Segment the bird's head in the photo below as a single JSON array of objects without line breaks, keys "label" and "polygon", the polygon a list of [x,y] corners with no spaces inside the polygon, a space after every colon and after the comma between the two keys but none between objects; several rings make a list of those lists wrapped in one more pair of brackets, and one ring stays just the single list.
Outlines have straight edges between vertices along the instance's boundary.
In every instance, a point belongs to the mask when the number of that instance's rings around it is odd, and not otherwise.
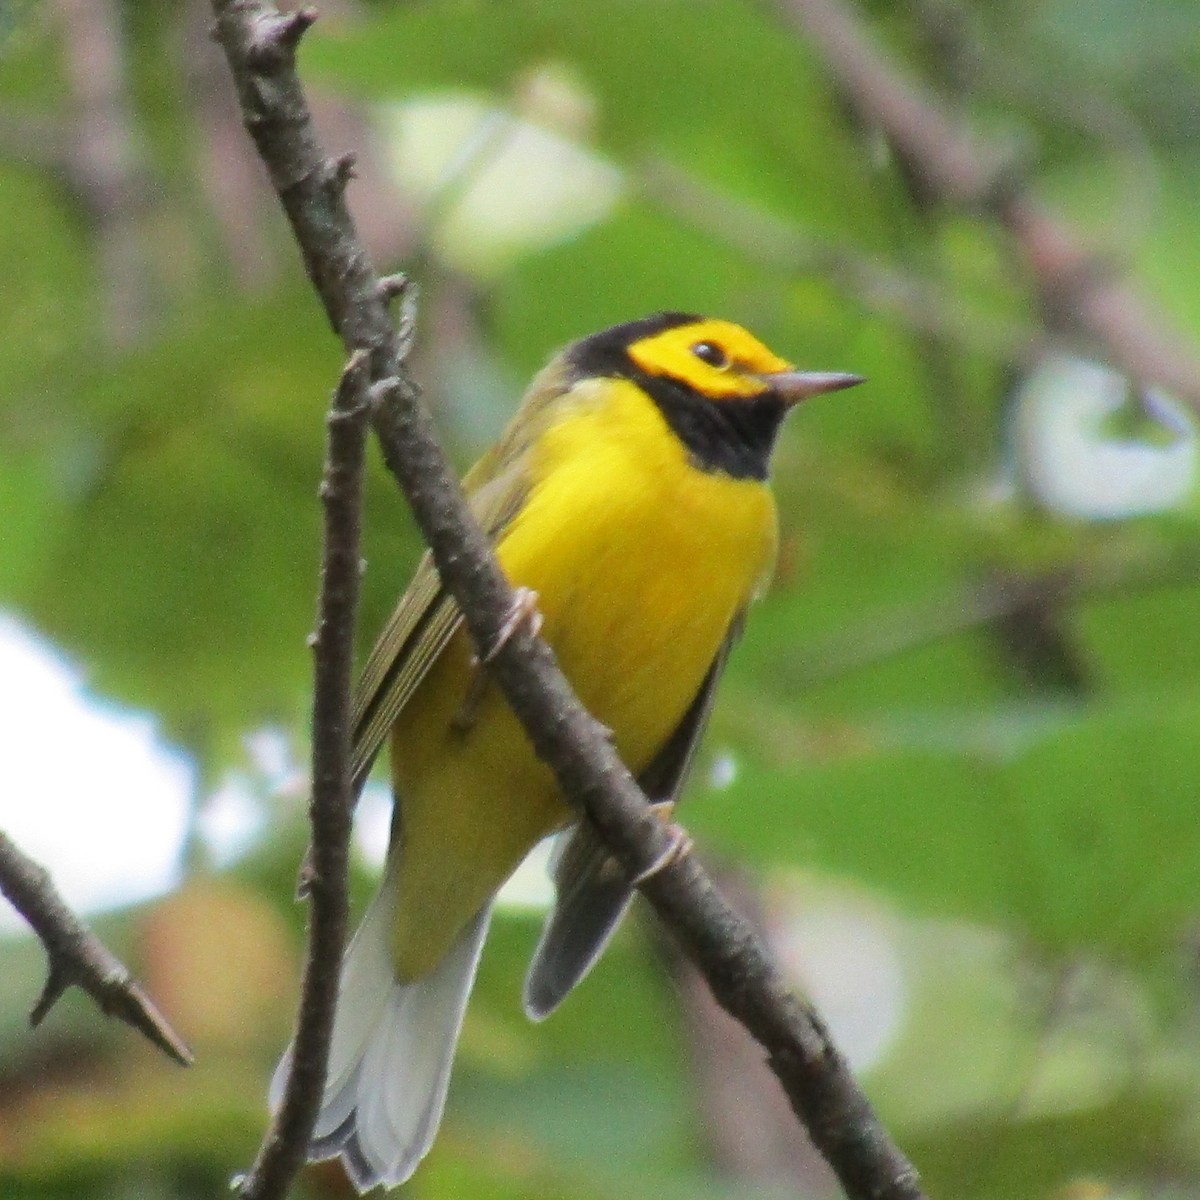
[{"label": "bird's head", "polygon": [[777,431],[788,410],[805,398],[857,385],[863,378],[843,373],[798,371],[738,324],[729,321],[670,311],[613,327],[577,342],[566,353],[576,377],[592,376],[626,378],[637,384],[653,399],[699,466],[743,478],[764,478]]}]

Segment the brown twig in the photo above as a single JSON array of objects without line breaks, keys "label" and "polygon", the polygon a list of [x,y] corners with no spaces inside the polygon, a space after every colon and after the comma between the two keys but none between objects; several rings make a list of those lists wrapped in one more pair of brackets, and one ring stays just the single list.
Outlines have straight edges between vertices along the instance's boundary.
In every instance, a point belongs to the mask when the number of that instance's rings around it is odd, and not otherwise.
[{"label": "brown twig", "polygon": [[121,7],[115,0],[56,0],[63,31],[64,65],[70,88],[74,138],[68,161],[68,177],[92,218],[102,291],[105,331],[116,346],[130,345],[144,333],[154,314],[154,298],[144,231],[147,185],[144,158],[127,81]]},{"label": "brown twig", "polygon": [[1160,384],[1200,410],[1200,352],[1177,332],[1166,332],[1166,319],[1151,312],[1119,277],[1114,263],[1090,249],[1074,229],[1033,197],[1008,153],[982,142],[906,77],[894,63],[872,45],[855,14],[840,0],[780,0],[783,9],[818,51],[852,106],[866,124],[881,131],[930,198],[980,214],[1005,230],[1036,287],[1050,326],[1082,337],[1113,366],[1141,382]]},{"label": "brown twig", "polygon": [[236,99],[230,92],[224,58],[208,36],[212,16],[207,0],[189,0],[182,26],[183,80],[195,124],[194,170],[207,201],[224,254],[224,263],[241,290],[247,293],[262,293],[273,283],[281,268],[286,245],[276,245],[267,233],[275,217],[275,200],[264,184],[262,168],[252,146],[247,143]]},{"label": "brown twig", "polygon": [[1200,562],[1189,548],[1175,555],[1155,548],[1133,556],[1119,553],[1111,559],[1095,557],[1027,575],[995,567],[976,580],[954,586],[924,601],[874,613],[815,643],[780,664],[776,676],[781,685],[802,691],[906,652],[976,628],[1010,620],[1026,610],[1053,610],[1091,601],[1141,595],[1161,589],[1194,586],[1200,578]]},{"label": "brown twig", "polygon": [[0,831],[0,891],[31,926],[45,948],[49,968],[45,985],[29,1016],[32,1025],[37,1026],[69,986],[77,985],[91,996],[103,1012],[129,1024],[181,1065],[188,1066],[193,1061],[191,1052],[130,975],[129,971],[95,936],[61,899],[47,871],[28,857]]},{"label": "brown twig", "polygon": [[354,641],[360,577],[360,536],[362,481],[367,426],[368,354],[355,350],[342,375],[329,413],[327,452],[320,493],[324,509],[323,553],[317,630],[310,640],[314,654],[314,685],[311,818],[312,838],[305,890],[311,904],[307,951],[296,1030],[283,1096],[249,1174],[239,1182],[239,1195],[246,1200],[283,1196],[303,1161],[322,1098],[338,990],[338,969],[344,945],[348,912],[347,880],[352,801],[350,777],[351,711]]},{"label": "brown twig", "polygon": [[851,247],[815,237],[712,187],[675,166],[660,162],[647,163],[640,182],[645,195],[703,232],[724,241],[770,271],[787,275],[818,274],[845,296],[868,310],[887,316],[920,333],[950,339],[1003,361],[1032,366],[1051,349],[1051,341],[1037,328],[968,307],[947,297],[943,286]]},{"label": "brown twig", "polygon": [[[403,363],[404,337],[394,329],[385,303],[391,289],[377,279],[354,231],[333,166],[315,139],[293,60],[296,43],[315,15],[310,9],[285,17],[260,0],[213,0],[219,38],[229,58],[247,124],[284,204],[309,272],[334,327],[348,347],[369,349],[374,388],[376,428],[434,556],[441,578],[459,602],[477,647],[493,653],[488,664],[540,756],[553,770],[566,797],[592,820],[632,878],[669,857],[670,837],[612,748],[607,730],[582,709],[546,645],[526,628],[504,640],[499,636],[515,604],[513,593],[470,514]],[[752,929],[727,906],[693,856],[685,853],[646,880],[641,890],[705,976],[719,1002],[757,1037],[795,1109],[851,1197],[881,1200],[916,1200],[921,1194],[913,1168],[888,1138],[816,1013],[792,994]]]},{"label": "brown twig", "polygon": [[71,143],[67,122],[58,117],[43,113],[14,111],[10,105],[0,116],[0,157],[39,168],[74,185],[72,172]]}]

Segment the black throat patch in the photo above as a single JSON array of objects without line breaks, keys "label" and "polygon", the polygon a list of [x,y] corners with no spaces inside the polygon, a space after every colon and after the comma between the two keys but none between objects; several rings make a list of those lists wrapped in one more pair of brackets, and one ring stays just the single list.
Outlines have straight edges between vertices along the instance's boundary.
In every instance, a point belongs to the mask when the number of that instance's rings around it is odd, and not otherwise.
[{"label": "black throat patch", "polygon": [[768,477],[769,461],[786,409],[783,402],[770,393],[748,398],[710,399],[671,378],[638,372],[628,376],[653,398],[672,429],[687,449],[695,465],[706,471],[724,473],[736,479],[764,480]]},{"label": "black throat patch", "polygon": [[671,429],[686,447],[695,465],[703,470],[722,473],[737,479],[765,480],[776,437],[787,408],[783,401],[769,392],[752,397],[713,400],[673,377],[646,373],[629,358],[628,347],[635,342],[668,329],[701,320],[693,314],[669,312],[610,328],[585,338],[572,347],[567,355],[575,378],[601,377],[629,379],[643,389],[656,403]]}]

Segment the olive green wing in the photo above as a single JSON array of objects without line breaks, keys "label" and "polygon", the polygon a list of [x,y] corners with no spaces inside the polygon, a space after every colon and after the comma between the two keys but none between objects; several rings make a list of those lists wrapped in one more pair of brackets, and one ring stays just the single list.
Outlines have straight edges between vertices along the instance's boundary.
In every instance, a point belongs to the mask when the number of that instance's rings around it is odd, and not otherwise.
[{"label": "olive green wing", "polygon": [[[354,789],[359,790],[393,724],[463,621],[454,599],[444,590],[428,551],[422,558],[407,589],[368,657],[356,692],[352,713],[353,744],[351,769]],[[557,420],[574,379],[563,359],[556,359],[537,376],[518,411],[495,446],[483,456],[462,481],[470,509],[493,544],[498,542],[524,504],[531,486],[531,455],[543,433]]]},{"label": "olive green wing", "polygon": [[[354,788],[359,790],[395,720],[463,621],[456,601],[444,590],[428,550],[420,561],[409,586],[383,630],[365,664],[355,696],[352,714],[353,744],[351,771]],[[523,461],[519,460],[497,475],[491,474],[494,452],[480,462],[463,483],[469,490],[469,507],[492,542],[498,542],[522,506],[528,491]]]},{"label": "olive green wing", "polygon": [[[550,1014],[591,968],[604,949],[633,898],[634,888],[588,821],[582,821],[561,835],[551,867],[557,901],[547,920],[527,974],[524,991],[524,1008],[530,1019],[541,1020]],[[740,613],[732,624],[691,705],[664,747],[637,779],[644,792],[663,818],[668,820],[685,783],[712,710],[719,679],[744,623]]]}]

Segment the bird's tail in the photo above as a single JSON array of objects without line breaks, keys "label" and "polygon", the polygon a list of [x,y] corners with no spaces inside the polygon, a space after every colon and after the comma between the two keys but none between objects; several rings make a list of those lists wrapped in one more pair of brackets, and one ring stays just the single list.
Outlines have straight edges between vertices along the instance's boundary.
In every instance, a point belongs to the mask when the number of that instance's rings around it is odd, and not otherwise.
[{"label": "bird's tail", "polygon": [[[341,1157],[347,1174],[361,1193],[381,1183],[390,1188],[408,1179],[433,1142],[444,1107],[454,1051],[491,915],[490,902],[469,922],[437,968],[429,975],[405,985],[396,980],[392,963],[391,933],[395,899],[395,884],[386,880],[344,955],[324,1098],[308,1153],[310,1161]],[[272,1110],[278,1105],[291,1056],[289,1046],[275,1072],[270,1091]]]}]

